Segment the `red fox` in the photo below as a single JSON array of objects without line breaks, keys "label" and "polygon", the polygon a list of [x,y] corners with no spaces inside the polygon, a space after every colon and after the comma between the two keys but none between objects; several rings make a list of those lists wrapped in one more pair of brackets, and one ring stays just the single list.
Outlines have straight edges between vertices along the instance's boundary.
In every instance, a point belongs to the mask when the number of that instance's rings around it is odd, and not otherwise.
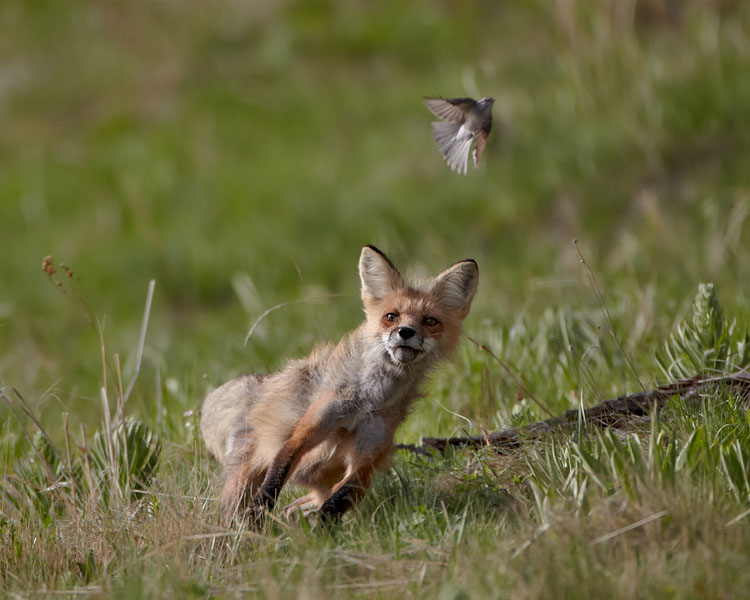
[{"label": "red fox", "polygon": [[394,432],[407,415],[428,370],[441,360],[450,356],[459,342],[463,321],[467,315],[479,280],[476,261],[469,259],[454,264],[422,288],[408,286],[397,269],[381,251],[370,245],[363,247],[358,265],[365,321],[337,343],[318,346],[308,357],[292,361],[278,373],[267,375],[247,375],[231,380],[208,394],[202,406],[201,433],[208,449],[223,465],[225,478],[220,500],[225,518],[261,523],[264,512],[272,509],[285,482],[309,489],[310,493],[288,507],[310,512],[316,509],[323,520],[335,519],[349,509],[366,493],[374,470],[385,468],[392,452]]}]

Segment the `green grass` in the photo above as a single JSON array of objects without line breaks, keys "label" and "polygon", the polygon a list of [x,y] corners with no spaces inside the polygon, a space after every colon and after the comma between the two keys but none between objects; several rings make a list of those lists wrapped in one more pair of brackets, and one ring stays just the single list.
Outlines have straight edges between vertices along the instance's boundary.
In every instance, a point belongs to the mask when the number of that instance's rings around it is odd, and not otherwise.
[{"label": "green grass", "polygon": [[[624,3],[331,3],[314,0],[267,4],[189,1],[180,3],[8,2],[0,5],[0,241],[0,386],[13,405],[20,394],[50,440],[41,443],[36,423],[19,407],[0,406],[3,480],[0,510],[0,579],[4,594],[70,592],[105,597],[225,597],[252,591],[266,597],[626,597],[740,597],[748,587],[750,427],[743,404],[720,390],[698,406],[673,405],[655,420],[626,432],[562,435],[507,456],[466,450],[430,460],[399,454],[357,510],[332,533],[305,523],[272,523],[259,535],[224,528],[213,499],[220,474],[197,438],[197,410],[207,390],[241,372],[271,370],[354,327],[360,319],[356,262],[361,245],[374,242],[405,270],[429,275],[466,256],[478,260],[481,286],[466,325],[467,334],[492,350],[554,414],[637,389],[654,384],[701,369],[713,371],[746,364],[745,332],[750,325],[750,241],[746,224],[750,203],[750,12],[743,2],[689,2],[671,17],[657,0]],[[546,416],[490,355],[466,340],[454,362],[434,374],[427,396],[398,433],[400,441],[523,425]],[[422,95],[493,95],[496,123],[481,167],[460,178],[446,168],[432,142]],[[121,428],[111,453],[100,434],[104,383],[113,419],[119,395],[117,357],[125,387],[132,381],[148,282],[157,283],[141,368],[124,413],[139,420]],[[722,331],[691,321],[694,298],[701,282],[713,282],[724,314]],[[575,238],[598,282],[622,347],[618,346],[574,245]],[[289,302],[263,319],[246,346],[242,340],[263,310]],[[48,254],[58,271],[50,278],[39,268]],[[162,442],[151,446],[144,426]]]}]

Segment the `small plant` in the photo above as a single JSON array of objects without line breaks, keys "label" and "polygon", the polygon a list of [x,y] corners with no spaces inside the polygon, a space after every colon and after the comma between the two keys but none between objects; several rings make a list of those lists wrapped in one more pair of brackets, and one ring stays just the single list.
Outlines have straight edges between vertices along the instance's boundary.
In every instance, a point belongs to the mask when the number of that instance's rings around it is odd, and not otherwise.
[{"label": "small plant", "polygon": [[137,493],[145,490],[156,470],[161,450],[161,442],[146,424],[135,418],[129,417],[115,426],[110,436],[103,430],[98,430],[89,449],[91,463],[96,476],[95,482],[100,486],[105,504],[110,502],[109,493],[113,488],[122,499],[137,499]]},{"label": "small plant", "polygon": [[[73,477],[69,477],[64,462],[59,459],[58,453],[41,431],[37,431],[31,441],[33,448],[28,454],[16,463],[13,476],[6,479],[2,490],[4,498],[17,509],[21,511],[28,509],[47,519],[60,514],[63,508],[62,496],[68,497],[71,486],[71,480],[82,475],[81,468],[73,469],[74,473]],[[80,461],[75,465],[80,468]]]},{"label": "small plant", "polygon": [[[136,494],[145,490],[156,470],[162,443],[146,424],[132,417],[124,415],[125,405],[133,389],[139,373],[155,284],[153,279],[149,284],[134,372],[126,389],[123,385],[119,356],[115,355],[117,379],[117,406],[113,422],[108,399],[106,354],[101,327],[98,332],[100,338],[104,385],[101,389],[104,415],[102,428],[96,432],[89,446],[83,427],[80,447],[72,446],[67,424],[67,414],[63,414],[65,454],[55,448],[50,437],[19,394],[17,402],[0,391],[0,395],[14,413],[17,409],[30,417],[37,427],[36,435],[28,438],[32,448],[28,455],[18,460],[13,470],[14,475],[7,477],[0,492],[19,512],[26,513],[28,509],[45,519],[62,513],[66,505],[74,510],[95,508],[104,509],[112,508],[114,502],[137,500]],[[67,278],[54,278],[57,271],[50,255],[43,259],[42,268],[50,281],[67,297],[64,283],[72,279],[73,271],[63,263],[59,267],[67,274]],[[76,296],[92,327],[93,321],[84,301]]]},{"label": "small plant", "polygon": [[726,323],[713,283],[700,284],[693,304],[691,320],[681,322],[665,344],[665,355],[656,354],[657,363],[667,378],[671,381],[688,378],[698,375],[705,375],[734,372],[746,368],[750,362],[750,336],[747,331],[741,333],[737,331],[736,322]]},{"label": "small plant", "polygon": [[106,429],[97,430],[90,446],[79,447],[68,462],[52,445],[43,431],[37,431],[32,440],[33,449],[18,461],[14,469],[15,475],[7,479],[3,488],[3,495],[18,510],[24,512],[30,510],[45,519],[62,514],[66,505],[78,509],[94,506],[103,509],[111,507],[113,497],[135,501],[137,492],[144,491],[155,473],[161,449],[161,442],[145,423],[129,417],[113,427],[112,433],[108,435]]}]

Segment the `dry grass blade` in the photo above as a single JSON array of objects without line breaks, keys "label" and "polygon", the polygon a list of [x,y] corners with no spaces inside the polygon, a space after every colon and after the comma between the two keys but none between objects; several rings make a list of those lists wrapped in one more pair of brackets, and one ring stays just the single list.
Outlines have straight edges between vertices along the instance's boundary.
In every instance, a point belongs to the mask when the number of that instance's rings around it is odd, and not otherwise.
[{"label": "dry grass blade", "polygon": [[750,509],[744,511],[726,523],[726,526],[729,527],[735,525],[741,521],[741,520],[750,515]]},{"label": "dry grass blade", "polygon": [[331,294],[329,295],[322,295],[290,301],[280,303],[265,310],[254,322],[250,328],[243,341],[243,345],[246,346],[249,340],[252,336],[259,325],[268,315],[277,310],[292,305],[315,301],[315,300],[332,298],[347,295],[345,294]]},{"label": "dry grass blade", "polygon": [[595,539],[591,543],[591,545],[596,545],[602,543],[620,535],[626,533],[656,520],[660,519],[669,514],[669,511],[664,510],[651,515],[645,518]]},{"label": "dry grass blade", "polygon": [[[65,441],[66,457],[66,464],[68,472],[68,476],[71,484],[72,503],[74,507],[77,506],[77,490],[75,478],[73,470],[73,464],[70,449],[70,440],[68,424],[68,412],[62,414]],[[77,520],[79,514],[75,510],[74,513]]]},{"label": "dry grass blade", "polygon": [[604,298],[593,271],[586,260],[579,246],[577,238],[572,241],[579,256],[580,262],[584,267],[591,286],[595,294],[608,325],[610,332],[642,391],[645,392],[646,390],[629,356],[626,352],[615,330],[614,323]]},{"label": "dry grass blade", "polygon": [[150,280],[147,295],[146,303],[140,335],[135,368],[132,378],[126,390],[122,401],[123,405],[126,403],[132,391],[138,377],[141,365],[146,336],[150,314],[155,285],[155,280]]},{"label": "dry grass blade", "polygon": [[106,387],[101,387],[101,393],[102,407],[104,419],[104,439],[108,464],[108,474],[110,482],[111,494],[112,498],[116,497],[120,498],[122,494],[118,484],[118,479],[117,475],[118,467],[116,462],[112,439],[113,431],[110,415],[109,405]]},{"label": "dry grass blade", "polygon": [[553,414],[548,410],[545,405],[538,400],[528,389],[523,383],[519,376],[510,369],[505,362],[500,359],[492,350],[485,345],[478,342],[470,336],[466,337],[481,350],[490,355],[506,372],[516,383],[523,392],[525,394],[533,401],[537,404],[544,413],[553,418]]}]

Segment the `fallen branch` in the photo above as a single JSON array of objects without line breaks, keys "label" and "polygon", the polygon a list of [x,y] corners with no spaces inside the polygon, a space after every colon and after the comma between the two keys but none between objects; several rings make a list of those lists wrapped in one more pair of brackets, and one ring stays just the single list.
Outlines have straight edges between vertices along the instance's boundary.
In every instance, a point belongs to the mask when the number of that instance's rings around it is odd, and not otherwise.
[{"label": "fallen branch", "polygon": [[709,390],[724,385],[746,398],[750,398],[750,373],[743,371],[737,373],[714,377],[697,376],[647,391],[606,400],[595,406],[584,410],[568,410],[560,416],[531,424],[525,427],[494,432],[479,436],[440,438],[423,437],[420,445],[406,444],[397,444],[396,448],[429,455],[429,448],[443,453],[448,446],[458,447],[469,446],[478,447],[490,445],[501,451],[514,449],[520,446],[522,442],[539,439],[553,430],[566,430],[577,426],[581,421],[603,427],[615,427],[634,417],[642,417],[648,415],[652,410],[662,408],[669,399],[676,396],[685,399],[694,398]]}]

